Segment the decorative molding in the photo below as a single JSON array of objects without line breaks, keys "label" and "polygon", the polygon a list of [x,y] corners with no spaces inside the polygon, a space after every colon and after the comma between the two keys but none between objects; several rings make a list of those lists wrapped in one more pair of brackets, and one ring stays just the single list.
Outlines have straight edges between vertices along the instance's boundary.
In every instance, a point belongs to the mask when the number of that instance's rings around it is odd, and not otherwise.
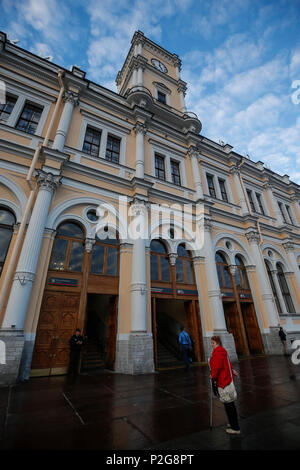
[{"label": "decorative molding", "polygon": [[250,244],[258,244],[260,239],[258,232],[257,232],[253,230],[245,234],[245,235],[247,239]]},{"label": "decorative molding", "polygon": [[33,273],[21,271],[17,272],[16,272],[13,278],[13,280],[18,280],[22,286],[26,285],[28,281],[33,283],[35,278],[35,274]]},{"label": "decorative molding", "polygon": [[295,246],[293,242],[292,241],[288,241],[284,243],[283,242],[283,246],[285,250],[287,253],[292,252],[294,252]]},{"label": "decorative molding", "polygon": [[38,185],[40,190],[46,190],[52,192],[50,193],[54,193],[56,189],[57,189],[61,182],[62,177],[60,176],[54,175],[51,173],[46,173],[40,170],[37,170],[38,175],[37,180]]},{"label": "decorative molding", "polygon": [[75,93],[69,90],[66,90],[63,97],[64,102],[68,102],[72,103],[75,108],[78,104],[79,106],[79,97],[78,93]]},{"label": "decorative molding", "polygon": [[94,245],[96,241],[95,239],[87,238],[85,240],[85,249],[87,253],[91,253],[93,248],[93,244]]},{"label": "decorative molding", "polygon": [[169,256],[170,263],[173,267],[174,266],[176,265],[176,261],[178,257],[178,254],[176,253],[170,253]]},{"label": "decorative molding", "polygon": [[147,132],[147,126],[145,124],[138,121],[135,125],[133,129],[137,135],[138,134],[140,134],[138,133],[145,135]]}]

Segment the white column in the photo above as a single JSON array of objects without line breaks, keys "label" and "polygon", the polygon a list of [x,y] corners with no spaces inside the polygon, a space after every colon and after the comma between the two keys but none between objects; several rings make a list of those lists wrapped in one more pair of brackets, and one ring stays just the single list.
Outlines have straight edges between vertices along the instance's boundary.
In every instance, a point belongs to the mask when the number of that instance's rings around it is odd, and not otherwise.
[{"label": "white column", "polygon": [[143,67],[138,67],[137,76],[137,85],[139,86],[143,86]]},{"label": "white column", "polygon": [[253,263],[256,267],[256,271],[260,287],[261,287],[262,297],[268,316],[269,322],[269,327],[276,327],[278,324],[278,318],[276,314],[276,307],[271,289],[268,280],[268,276],[266,270],[264,261],[259,246],[259,234],[255,231],[251,231],[246,233],[246,237],[249,243],[252,256]]},{"label": "white column", "polygon": [[267,183],[264,186],[265,191],[270,202],[273,214],[273,216],[276,220],[275,225],[279,226],[283,225],[284,222],[277,201],[276,201],[273,193],[271,184]]},{"label": "white column", "polygon": [[134,217],[134,226],[136,227],[135,234],[131,233],[133,246],[132,263],[132,280],[131,284],[132,306],[131,329],[133,333],[147,333],[147,306],[146,283],[146,241],[145,237],[147,232],[147,209],[144,202],[136,200],[131,206],[131,213]]},{"label": "white column", "polygon": [[199,160],[198,159],[200,154],[196,147],[190,147],[188,153],[191,159],[193,174],[195,190],[196,190],[196,200],[201,199],[203,199],[203,189],[201,179],[199,164]]},{"label": "white column", "polygon": [[290,241],[286,241],[283,245],[284,248],[287,254],[287,257],[291,268],[294,273],[295,278],[298,285],[298,289],[300,290],[300,272],[297,261],[294,249],[294,243]]},{"label": "white column", "polygon": [[205,263],[207,278],[208,290],[208,294],[211,307],[211,311],[213,312],[213,316],[214,332],[227,330],[223,307],[221,297],[222,299],[219,283],[216,266],[215,258],[215,254],[213,248],[211,237],[211,224],[209,220],[205,218],[204,225],[204,238],[203,255],[205,258]]},{"label": "white column", "polygon": [[27,309],[34,280],[41,246],[42,240],[52,196],[60,181],[60,177],[39,170],[38,180],[39,190],[30,220],[23,245],[13,282],[2,326],[4,328],[9,328],[13,325],[18,329],[23,329]]},{"label": "white column", "polygon": [[136,133],[136,177],[139,178],[144,178],[144,136],[147,130],[146,125],[140,122],[137,122],[134,128],[134,130]]},{"label": "white column", "polygon": [[69,128],[73,110],[78,103],[78,95],[70,91],[66,91],[64,97],[65,104],[63,110],[58,126],[53,144],[53,149],[60,150],[58,151],[63,151],[65,141]]},{"label": "white column", "polygon": [[237,191],[238,197],[238,205],[240,205],[241,209],[241,211],[243,215],[249,213],[248,207],[247,203],[245,199],[245,195],[241,184],[240,177],[240,171],[237,167],[233,167],[230,171],[233,177],[234,183]]},{"label": "white column", "polygon": [[135,67],[133,68],[132,81],[132,87],[133,87],[137,86],[138,82],[137,68]]},{"label": "white column", "polygon": [[283,297],[277,275],[277,269],[272,269],[271,272],[272,277],[275,287],[279,303],[280,303],[281,311],[282,314],[288,314],[285,302]]}]

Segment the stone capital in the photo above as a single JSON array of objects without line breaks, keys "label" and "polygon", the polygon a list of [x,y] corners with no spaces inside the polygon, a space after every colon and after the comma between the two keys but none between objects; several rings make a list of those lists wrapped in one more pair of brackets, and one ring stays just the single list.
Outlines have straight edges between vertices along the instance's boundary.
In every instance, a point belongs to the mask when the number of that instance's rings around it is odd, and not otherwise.
[{"label": "stone capital", "polygon": [[147,126],[145,124],[138,121],[135,125],[134,128],[133,128],[136,134],[141,134],[145,135],[147,132]]},{"label": "stone capital", "polygon": [[182,92],[184,95],[185,96],[187,88],[186,83],[180,80],[178,82],[177,90],[178,92]]},{"label": "stone capital", "polygon": [[93,248],[93,244],[94,245],[96,241],[95,239],[87,238],[85,240],[85,249],[87,253],[91,253]]},{"label": "stone capital", "polygon": [[253,230],[253,231],[246,233],[246,237],[249,243],[252,244],[258,244],[260,239],[258,232],[257,232]]},{"label": "stone capital", "polygon": [[235,165],[231,167],[229,171],[230,174],[234,175],[238,175],[240,174],[240,170],[237,165]]},{"label": "stone capital", "polygon": [[187,152],[187,155],[191,158],[196,158],[198,160],[199,156],[200,158],[200,153],[199,149],[195,146],[190,146]]},{"label": "stone capital", "polygon": [[178,255],[177,253],[170,253],[169,256],[170,264],[173,266],[177,265],[176,264],[176,262]]},{"label": "stone capital", "polygon": [[69,90],[65,90],[63,98],[64,102],[68,102],[72,103],[75,108],[78,104],[79,106],[79,95],[76,93]]},{"label": "stone capital", "polygon": [[235,265],[230,265],[229,264],[228,269],[232,276],[234,276],[237,270],[237,266]]},{"label": "stone capital", "polygon": [[285,250],[287,253],[292,252],[294,252],[294,243],[292,241],[288,241],[284,243],[283,242],[283,246]]},{"label": "stone capital", "polygon": [[147,211],[148,203],[142,199],[140,199],[136,197],[134,197],[132,202],[130,204],[130,211],[133,216],[142,215],[146,216],[147,215]]},{"label": "stone capital", "polygon": [[54,193],[56,189],[57,189],[61,182],[62,177],[58,175],[54,175],[51,173],[47,173],[41,170],[37,170],[38,175],[37,178],[37,183],[39,187],[40,190],[46,190],[52,193]]}]

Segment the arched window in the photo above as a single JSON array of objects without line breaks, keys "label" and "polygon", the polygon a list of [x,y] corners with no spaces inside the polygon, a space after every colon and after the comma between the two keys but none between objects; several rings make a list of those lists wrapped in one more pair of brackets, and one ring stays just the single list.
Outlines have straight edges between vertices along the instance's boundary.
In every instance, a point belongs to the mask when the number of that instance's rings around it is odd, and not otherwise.
[{"label": "arched window", "polygon": [[162,241],[157,240],[153,240],[150,245],[151,253],[151,281],[161,281],[170,282],[170,272],[168,254],[165,246]]},{"label": "arched window", "polygon": [[91,267],[91,274],[110,276],[118,276],[119,270],[119,240],[116,238],[109,238],[101,239],[96,236],[96,242],[93,248]]},{"label": "arched window", "polygon": [[70,222],[62,224],[58,229],[54,243],[49,268],[51,270],[81,272],[84,252],[84,234],[81,228],[77,224]]},{"label": "arched window", "polygon": [[219,252],[217,252],[215,256],[217,271],[219,282],[220,288],[228,288],[232,289],[233,288],[230,274],[228,268],[228,264],[223,254]]},{"label": "arched window", "polygon": [[277,307],[278,313],[282,313],[282,311],[276,288],[269,263],[266,259],[265,262],[266,267],[268,275],[273,295]]},{"label": "arched window", "polygon": [[181,283],[191,284],[195,284],[193,264],[192,258],[190,253],[188,252],[183,244],[178,246],[177,252],[178,256],[176,260],[176,282]]},{"label": "arched window", "polygon": [[250,290],[246,269],[243,262],[243,261],[239,255],[236,255],[235,258],[236,271],[235,272],[235,282],[238,289],[243,289]]},{"label": "arched window", "polygon": [[289,289],[283,269],[281,264],[277,262],[276,266],[277,270],[277,275],[281,291],[287,310],[290,314],[295,312],[295,308],[291,297]]},{"label": "arched window", "polygon": [[15,217],[12,212],[4,208],[0,208],[0,273],[1,275],[9,247],[13,232],[13,226],[16,221]]}]

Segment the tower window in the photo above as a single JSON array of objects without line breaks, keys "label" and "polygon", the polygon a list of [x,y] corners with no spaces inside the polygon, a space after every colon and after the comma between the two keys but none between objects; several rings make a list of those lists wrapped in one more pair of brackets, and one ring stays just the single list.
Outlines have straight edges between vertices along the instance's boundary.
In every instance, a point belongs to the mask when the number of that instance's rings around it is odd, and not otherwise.
[{"label": "tower window", "polygon": [[207,175],[207,181],[209,193],[211,197],[216,198],[216,194],[214,185],[213,176],[211,175]]},{"label": "tower window", "polygon": [[166,94],[163,93],[159,91],[157,93],[157,97],[158,101],[164,104],[166,104]]},{"label": "tower window", "polygon": [[163,180],[165,180],[165,175],[164,158],[161,156],[156,154],[155,157],[155,174],[156,178]]},{"label": "tower window", "polygon": [[219,178],[219,183],[221,194],[222,200],[226,202],[228,202],[228,198],[225,185],[225,180]]},{"label": "tower window", "polygon": [[179,162],[178,162],[171,160],[171,170],[172,182],[176,185],[180,186],[181,184],[180,175]]}]

